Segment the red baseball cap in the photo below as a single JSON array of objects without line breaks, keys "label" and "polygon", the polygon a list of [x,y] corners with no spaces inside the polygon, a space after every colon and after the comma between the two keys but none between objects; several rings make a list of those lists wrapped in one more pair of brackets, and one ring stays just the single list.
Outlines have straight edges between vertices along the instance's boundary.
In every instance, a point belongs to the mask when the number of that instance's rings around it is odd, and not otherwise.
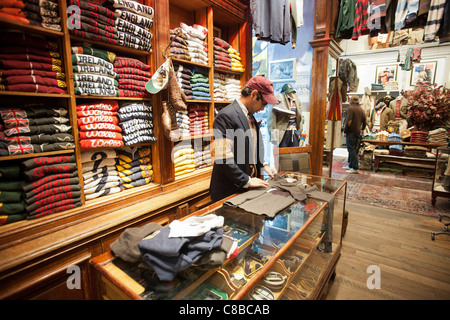
[{"label": "red baseball cap", "polygon": [[263,76],[253,76],[248,82],[246,86],[247,87],[258,91],[263,97],[266,102],[270,104],[275,105],[280,103],[277,99],[274,94],[274,89],[273,84],[270,80]]}]

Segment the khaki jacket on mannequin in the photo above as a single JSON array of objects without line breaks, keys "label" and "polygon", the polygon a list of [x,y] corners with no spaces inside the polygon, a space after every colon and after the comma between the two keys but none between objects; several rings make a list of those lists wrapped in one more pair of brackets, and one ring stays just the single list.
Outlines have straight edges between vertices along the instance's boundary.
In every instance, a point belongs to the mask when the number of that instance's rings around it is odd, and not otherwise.
[{"label": "khaki jacket on mannequin", "polygon": [[270,137],[271,141],[277,145],[279,145],[285,133],[290,118],[293,114],[290,108],[291,102],[293,99],[296,103],[296,123],[298,131],[302,132],[303,127],[302,118],[302,112],[300,99],[296,93],[292,92],[293,93],[283,94],[277,95],[277,98],[280,102],[280,104],[272,106],[272,111],[269,117],[269,123]]},{"label": "khaki jacket on mannequin", "polygon": [[[395,119],[393,111],[389,107],[385,105],[382,110],[380,116],[380,131],[387,131],[387,129],[389,121],[391,121]],[[370,119],[369,122],[370,129],[374,128],[375,118],[375,114],[376,110],[374,108],[371,113]]]},{"label": "khaki jacket on mannequin", "polygon": [[390,102],[389,106],[393,111],[395,116],[396,109],[396,105],[397,101],[401,99],[400,116],[405,119],[408,120],[408,118],[409,118],[407,113],[408,111],[408,100],[402,96],[398,96],[398,97]]}]

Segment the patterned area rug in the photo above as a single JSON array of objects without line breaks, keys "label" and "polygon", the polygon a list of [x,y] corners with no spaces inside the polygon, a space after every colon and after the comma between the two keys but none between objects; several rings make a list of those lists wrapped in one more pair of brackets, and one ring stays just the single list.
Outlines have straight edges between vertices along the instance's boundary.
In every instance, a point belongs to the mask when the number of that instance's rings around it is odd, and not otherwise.
[{"label": "patterned area rug", "polygon": [[[360,170],[358,174],[349,174],[341,167],[346,164],[346,158],[334,157],[333,166],[332,178],[339,179],[347,181],[347,201],[351,201],[360,203],[412,213],[420,214],[437,217],[441,213],[450,213],[450,199],[438,197],[434,208],[431,204],[431,197],[432,179],[402,175],[401,170],[397,170],[400,174],[396,174],[395,168],[382,173]],[[328,176],[328,168],[324,167],[323,172],[323,176]]]}]

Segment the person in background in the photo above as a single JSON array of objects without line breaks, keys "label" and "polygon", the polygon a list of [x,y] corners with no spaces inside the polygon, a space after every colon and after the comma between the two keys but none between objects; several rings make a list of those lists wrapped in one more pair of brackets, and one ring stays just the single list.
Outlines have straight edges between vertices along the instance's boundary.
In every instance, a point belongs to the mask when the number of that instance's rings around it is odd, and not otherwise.
[{"label": "person in background", "polygon": [[345,171],[348,173],[359,173],[359,166],[358,155],[361,138],[361,131],[365,128],[366,124],[366,116],[364,110],[361,108],[359,96],[354,95],[350,99],[350,105],[347,111],[347,118],[346,123],[344,128],[344,132],[346,136],[346,142],[348,153],[348,164],[349,170]]},{"label": "person in background", "polygon": [[264,146],[259,126],[252,114],[263,110],[267,104],[278,104],[279,102],[274,95],[274,90],[272,82],[263,76],[255,76],[249,80],[246,86],[241,92],[241,96],[218,112],[213,123],[214,145],[213,153],[214,163],[210,185],[210,195],[213,203],[236,193],[255,187],[267,187],[268,183],[260,178],[264,171],[272,178],[277,171],[264,162]]}]

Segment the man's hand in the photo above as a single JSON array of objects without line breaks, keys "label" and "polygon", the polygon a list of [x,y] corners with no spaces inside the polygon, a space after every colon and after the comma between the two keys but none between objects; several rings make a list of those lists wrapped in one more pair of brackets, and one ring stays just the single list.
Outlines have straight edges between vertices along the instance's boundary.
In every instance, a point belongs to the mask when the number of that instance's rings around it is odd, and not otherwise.
[{"label": "man's hand", "polygon": [[264,168],[265,171],[272,179],[276,173],[277,175],[277,171],[276,169],[271,167],[267,165],[265,165]]},{"label": "man's hand", "polygon": [[261,179],[253,177],[250,181],[249,188],[266,187],[268,187],[268,182],[265,181]]}]

